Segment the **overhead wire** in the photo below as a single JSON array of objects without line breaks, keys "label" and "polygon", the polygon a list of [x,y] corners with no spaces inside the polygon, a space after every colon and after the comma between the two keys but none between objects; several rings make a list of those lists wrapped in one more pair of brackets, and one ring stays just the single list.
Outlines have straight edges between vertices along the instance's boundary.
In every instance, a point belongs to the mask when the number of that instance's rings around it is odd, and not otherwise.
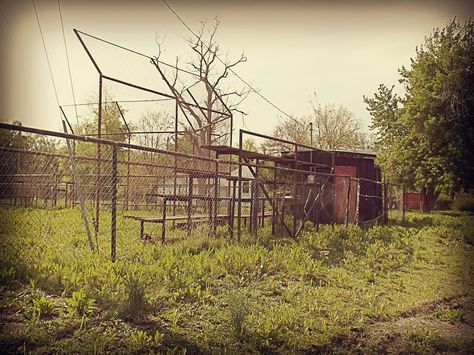
[{"label": "overhead wire", "polygon": [[[297,120],[275,104],[257,90],[239,75],[231,68],[228,68],[229,71],[240,80],[255,93],[259,96],[265,101],[282,114],[291,119],[298,122]],[[200,38],[191,28],[177,13],[169,4],[166,0],[161,0],[175,16],[193,35],[197,38],[199,42],[212,52],[212,49],[207,46],[207,44],[203,42]],[[216,59],[224,65],[227,65],[217,54],[218,53],[213,52],[216,55]]]},{"label": "overhead wire", "polygon": [[72,95],[73,101],[75,105],[74,106],[77,126],[79,127],[79,121],[75,94],[73,82],[71,69],[68,50],[67,43],[65,35],[64,24],[61,7],[60,2],[60,0],[58,0],[58,6],[61,24],[63,40],[65,51],[66,57],[69,76]]},{"label": "overhead wire", "polygon": [[37,22],[41,37],[44,50],[49,70],[49,72],[54,91],[55,96],[58,107],[58,109],[60,105],[58,95],[54,79],[51,66],[47,49],[42,29],[37,9],[34,0],[32,0],[33,5]]}]

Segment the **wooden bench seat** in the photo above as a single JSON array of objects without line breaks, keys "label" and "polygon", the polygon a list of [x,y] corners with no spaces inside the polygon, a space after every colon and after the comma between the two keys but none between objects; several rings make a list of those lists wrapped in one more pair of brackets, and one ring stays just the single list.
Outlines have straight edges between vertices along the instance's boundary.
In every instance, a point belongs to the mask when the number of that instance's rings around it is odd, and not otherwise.
[{"label": "wooden bench seat", "polygon": [[[125,215],[124,218],[132,219],[140,222],[140,239],[143,239],[144,235],[144,223],[153,223],[162,224],[167,222],[178,221],[188,221],[188,219],[192,222],[200,222],[205,221],[210,219],[210,215],[193,215],[189,216],[181,215],[162,217],[143,216]],[[229,217],[226,213],[217,215],[217,220],[225,221],[229,219]],[[272,212],[266,212],[263,216],[263,218],[272,217]],[[162,239],[164,242],[165,234],[165,229],[163,225],[162,230]],[[251,214],[241,215],[244,220],[251,217]],[[258,214],[258,217],[261,218],[263,214]],[[238,217],[235,215],[234,219]]]}]

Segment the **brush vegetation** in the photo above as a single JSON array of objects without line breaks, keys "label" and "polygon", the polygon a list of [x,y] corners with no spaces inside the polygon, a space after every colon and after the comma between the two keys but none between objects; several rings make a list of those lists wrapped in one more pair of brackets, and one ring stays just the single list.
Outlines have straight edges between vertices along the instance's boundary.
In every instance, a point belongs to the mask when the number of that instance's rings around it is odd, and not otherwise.
[{"label": "brush vegetation", "polygon": [[[82,232],[63,235],[60,226],[74,218],[80,218],[73,210],[41,211],[46,215],[35,225],[23,223],[31,209],[0,209],[1,227],[2,248],[0,248],[1,320],[0,345],[5,352],[57,353],[222,353],[369,352],[386,351],[387,339],[382,337],[372,341],[354,335],[375,324],[383,324],[425,304],[473,294],[474,216],[459,212],[424,214],[409,213],[406,226],[394,224],[363,229],[356,226],[324,226],[318,231],[308,227],[297,241],[284,238],[271,238],[269,226],[262,229],[257,238],[245,235],[240,244],[224,238],[209,239],[203,227],[194,230],[191,238],[182,238],[167,244],[144,242],[137,238],[136,224],[124,228],[127,221],[119,218],[122,233],[118,239],[118,257],[115,263],[110,262],[107,234],[99,235],[100,253],[92,253]],[[462,341],[455,342],[411,328],[400,336],[408,352],[437,351],[440,341],[449,351],[469,350],[473,343]],[[463,317],[464,312],[441,305],[433,311],[433,319],[445,322],[457,322]]]}]

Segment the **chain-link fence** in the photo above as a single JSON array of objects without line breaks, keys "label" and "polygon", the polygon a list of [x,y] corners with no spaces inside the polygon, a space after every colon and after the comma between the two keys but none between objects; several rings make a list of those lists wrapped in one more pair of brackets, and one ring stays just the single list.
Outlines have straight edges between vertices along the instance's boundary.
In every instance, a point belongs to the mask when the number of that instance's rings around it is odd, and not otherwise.
[{"label": "chain-link fence", "polygon": [[0,133],[0,198],[3,232],[13,236],[19,233],[35,233],[39,239],[49,233],[57,235],[72,234],[77,236],[77,242],[89,243],[91,249],[110,248],[112,258],[125,251],[121,247],[128,238],[166,241],[181,238],[192,237],[193,233],[232,237],[246,230],[255,235],[265,228],[273,234],[287,235],[296,238],[307,223],[315,225],[356,223],[364,225],[387,222],[387,218],[403,220],[404,216],[403,186],[332,173],[332,167],[296,159],[288,154],[266,154],[220,145],[208,148],[216,153],[217,159],[82,136],[44,131],[23,127],[1,124]]}]

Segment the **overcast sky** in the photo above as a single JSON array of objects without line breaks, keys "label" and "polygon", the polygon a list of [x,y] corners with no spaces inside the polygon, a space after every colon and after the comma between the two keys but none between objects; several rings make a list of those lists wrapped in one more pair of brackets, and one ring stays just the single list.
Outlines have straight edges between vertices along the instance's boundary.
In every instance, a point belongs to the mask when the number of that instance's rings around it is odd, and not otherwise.
[{"label": "overcast sky", "polygon": [[[291,115],[301,116],[309,113],[309,100],[316,93],[319,104],[333,103],[343,105],[355,114],[365,128],[371,123],[361,95],[372,95],[380,83],[397,84],[397,68],[408,64],[415,51],[434,27],[443,27],[454,15],[463,21],[474,12],[470,1],[266,1],[167,1],[193,29],[198,29],[200,20],[219,18],[221,22],[218,37],[221,48],[231,56],[238,57],[243,51],[249,60],[235,69],[239,74],[279,107]],[[151,55],[156,54],[155,34],[164,40],[165,52],[162,59],[172,62],[177,55],[184,67],[190,53],[183,39],[189,32],[161,1],[83,1],[61,0],[61,5],[77,103],[97,100],[98,75],[73,32],[74,28]],[[7,121],[20,120],[26,125],[55,130],[61,129],[59,114],[32,2],[26,0],[0,1],[0,45],[2,56],[0,71],[1,81],[0,118]],[[35,0],[44,34],[60,105],[73,103],[67,67],[57,0]],[[242,108],[248,113],[244,121],[247,128],[269,134],[282,115],[255,94],[250,97]],[[115,52],[106,50],[102,53],[104,65],[125,70],[127,75],[139,77],[145,73],[140,63],[126,58]],[[143,98],[132,91],[114,92],[112,87],[111,93],[121,99]],[[229,87],[241,87],[241,83],[236,78],[229,78]],[[130,120],[135,121],[134,109],[130,109]],[[237,129],[243,124],[238,117]],[[146,109],[158,109],[150,104]]]}]

